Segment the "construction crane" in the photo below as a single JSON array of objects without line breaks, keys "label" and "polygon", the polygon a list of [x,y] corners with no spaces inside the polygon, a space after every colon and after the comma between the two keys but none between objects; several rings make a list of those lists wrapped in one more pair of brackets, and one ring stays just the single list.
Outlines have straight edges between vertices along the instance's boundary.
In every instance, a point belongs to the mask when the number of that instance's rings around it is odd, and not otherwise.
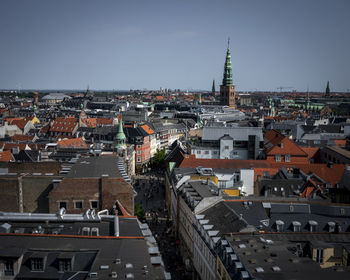
[{"label": "construction crane", "polygon": [[284,89],[293,89],[294,87],[285,86],[281,86],[276,88],[280,90],[280,92]]}]

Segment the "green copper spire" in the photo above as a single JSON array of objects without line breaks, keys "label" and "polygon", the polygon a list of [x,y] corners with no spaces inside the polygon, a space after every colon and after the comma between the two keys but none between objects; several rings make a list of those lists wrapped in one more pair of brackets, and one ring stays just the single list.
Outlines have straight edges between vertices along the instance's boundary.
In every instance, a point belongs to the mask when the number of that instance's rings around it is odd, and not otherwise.
[{"label": "green copper spire", "polygon": [[117,149],[121,147],[126,147],[126,137],[123,130],[123,122],[121,118],[120,121],[117,134],[115,138],[115,148]]},{"label": "green copper spire", "polygon": [[228,44],[226,56],[225,65],[224,69],[223,80],[222,85],[225,86],[231,86],[233,85],[232,68],[231,58],[229,46],[230,41],[228,38]]}]

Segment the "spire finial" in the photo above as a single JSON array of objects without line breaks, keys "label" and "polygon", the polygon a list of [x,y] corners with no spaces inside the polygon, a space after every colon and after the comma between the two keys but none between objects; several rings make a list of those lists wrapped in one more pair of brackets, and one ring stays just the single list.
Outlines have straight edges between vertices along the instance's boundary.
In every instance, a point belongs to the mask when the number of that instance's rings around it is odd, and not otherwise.
[{"label": "spire finial", "polygon": [[230,43],[230,37],[228,37],[228,44],[227,48],[229,49]]}]

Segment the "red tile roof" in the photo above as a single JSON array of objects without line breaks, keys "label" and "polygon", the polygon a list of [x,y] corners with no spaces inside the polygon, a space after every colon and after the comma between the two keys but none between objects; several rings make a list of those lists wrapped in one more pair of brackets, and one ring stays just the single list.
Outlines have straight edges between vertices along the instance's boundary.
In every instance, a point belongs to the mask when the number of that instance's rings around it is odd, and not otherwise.
[{"label": "red tile roof", "polygon": [[0,162],[7,162],[14,161],[14,158],[11,152],[12,151],[6,150],[4,151],[0,151]]},{"label": "red tile roof", "polygon": [[57,142],[59,148],[70,148],[75,149],[73,148],[80,149],[86,149],[88,148],[85,142],[82,138],[76,138],[68,139],[66,138]]},{"label": "red tile roof", "polygon": [[271,162],[271,167],[279,167],[279,168],[283,166],[290,167],[296,167],[301,169],[304,173],[309,174],[315,174],[324,180],[324,181],[328,183],[332,183],[332,186],[340,182],[341,179],[345,169],[345,165],[341,164],[333,164],[333,166],[328,168],[327,164],[314,164],[292,163],[279,163]]},{"label": "red tile roof", "polygon": [[156,133],[147,125],[143,125],[141,126],[149,135],[154,134]]},{"label": "red tile roof", "polygon": [[339,147],[345,147],[346,145],[346,140],[344,139],[335,139],[334,141],[336,146]]},{"label": "red tile roof", "polygon": [[78,119],[74,117],[58,117],[54,122],[50,128],[49,132],[57,132],[61,133],[64,132],[68,132],[72,133],[75,128],[78,124]]},{"label": "red tile roof", "polygon": [[314,173],[325,181],[330,183],[334,186],[339,183],[342,177],[346,165],[340,164],[333,164],[333,167],[329,167],[325,164],[313,164],[297,163],[275,162],[270,162],[266,160],[244,160],[222,159],[196,159],[194,155],[190,155],[184,158],[179,167],[187,168],[190,167],[194,168],[199,166],[209,168],[223,168],[227,169],[244,168],[253,168],[257,170],[257,175],[265,170],[273,172],[283,167],[296,167],[301,169],[304,173],[309,174]]},{"label": "red tile roof", "polygon": [[34,136],[25,135],[17,134],[12,136],[11,135],[11,139],[15,142],[17,142],[32,141],[34,137]]},{"label": "red tile roof", "polygon": [[307,153],[308,157],[308,159],[313,158],[314,158],[317,153],[318,153],[320,149],[317,147],[301,147],[302,150]]},{"label": "red tile roof", "polygon": [[16,125],[18,128],[23,129],[24,129],[24,128],[28,122],[29,121],[27,121],[23,119],[15,119],[13,120],[12,120],[8,123],[11,125]]},{"label": "red tile roof", "polygon": [[294,142],[275,130],[270,130],[264,134],[264,138],[266,139],[265,144],[264,143],[266,155],[281,155],[302,156],[306,157],[309,155],[295,143]]}]

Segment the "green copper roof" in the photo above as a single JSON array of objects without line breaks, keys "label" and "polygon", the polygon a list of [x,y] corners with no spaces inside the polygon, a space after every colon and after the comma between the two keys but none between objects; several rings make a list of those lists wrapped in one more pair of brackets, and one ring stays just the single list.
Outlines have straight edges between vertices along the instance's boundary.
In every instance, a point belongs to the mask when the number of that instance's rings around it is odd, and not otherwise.
[{"label": "green copper roof", "polygon": [[126,147],[126,137],[123,131],[123,123],[121,118],[120,121],[117,134],[115,138],[115,148],[117,149],[121,147]]},{"label": "green copper roof", "polygon": [[121,118],[120,121],[117,134],[115,139],[118,140],[126,140],[126,137],[123,130],[123,123]]},{"label": "green copper roof", "polygon": [[228,45],[226,55],[226,57],[224,69],[223,80],[222,85],[226,86],[230,86],[233,85],[232,68],[231,58],[229,46],[229,42],[228,40]]}]

